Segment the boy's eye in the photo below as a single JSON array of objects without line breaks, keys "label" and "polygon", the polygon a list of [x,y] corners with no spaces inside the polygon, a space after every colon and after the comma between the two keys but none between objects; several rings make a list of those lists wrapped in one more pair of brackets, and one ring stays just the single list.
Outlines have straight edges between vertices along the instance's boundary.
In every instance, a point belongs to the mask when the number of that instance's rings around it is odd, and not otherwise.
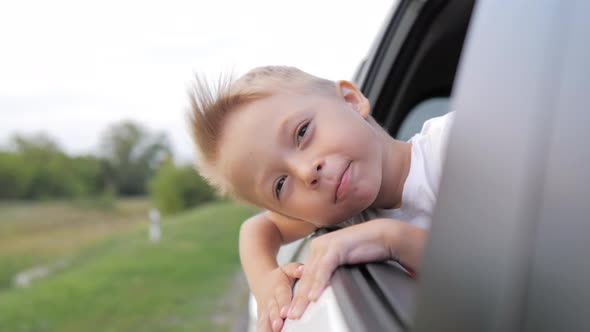
[{"label": "boy's eye", "polygon": [[309,123],[306,123],[298,129],[296,140],[297,141],[297,145],[299,145],[301,141],[304,137],[306,133],[307,129],[309,125]]},{"label": "boy's eye", "polygon": [[286,176],[283,176],[279,178],[275,185],[274,191],[275,193],[275,197],[278,199],[280,199],[280,194],[283,186],[286,179]]}]

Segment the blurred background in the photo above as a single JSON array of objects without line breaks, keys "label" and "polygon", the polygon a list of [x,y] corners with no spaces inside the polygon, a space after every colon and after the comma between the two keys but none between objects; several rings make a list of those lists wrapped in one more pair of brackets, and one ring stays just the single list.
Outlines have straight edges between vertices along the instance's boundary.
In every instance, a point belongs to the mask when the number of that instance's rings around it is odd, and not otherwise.
[{"label": "blurred background", "polygon": [[291,65],[327,79],[351,79],[376,35],[392,1],[351,2],[335,1],[146,1],[26,1],[0,2],[0,331],[241,331],[246,311],[247,288],[240,270],[237,250],[239,223],[256,211],[251,208],[216,198],[211,189],[192,169],[192,147],[186,121],[187,89],[195,72],[214,80],[222,73],[242,74],[253,67],[264,65]]}]

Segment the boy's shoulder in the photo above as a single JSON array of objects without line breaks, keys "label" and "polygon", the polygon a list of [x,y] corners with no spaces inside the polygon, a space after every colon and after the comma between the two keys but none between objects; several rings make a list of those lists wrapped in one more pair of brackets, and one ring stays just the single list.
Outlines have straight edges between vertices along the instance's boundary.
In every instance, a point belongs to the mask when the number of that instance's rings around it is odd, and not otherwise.
[{"label": "boy's shoulder", "polygon": [[410,141],[417,141],[421,140],[426,141],[439,153],[444,153],[444,149],[446,148],[450,130],[454,121],[455,113],[454,111],[441,116],[429,119],[430,120],[425,121],[420,132],[413,137]]},{"label": "boy's shoulder", "polygon": [[428,178],[437,179],[433,182],[438,184],[445,158],[449,135],[455,116],[454,112],[450,112],[445,115],[427,120],[423,125],[422,130],[411,139],[413,155],[419,156],[424,166],[424,170],[428,172]]},{"label": "boy's shoulder", "polygon": [[453,111],[441,116],[432,118],[424,122],[420,135],[439,136],[445,134],[449,131],[450,126],[451,126],[455,116],[455,112]]}]

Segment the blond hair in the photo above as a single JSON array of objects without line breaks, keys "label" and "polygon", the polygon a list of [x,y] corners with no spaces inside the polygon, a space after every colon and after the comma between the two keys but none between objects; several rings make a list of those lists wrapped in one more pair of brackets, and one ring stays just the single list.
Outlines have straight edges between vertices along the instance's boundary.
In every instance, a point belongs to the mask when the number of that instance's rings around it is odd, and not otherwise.
[{"label": "blond hair", "polygon": [[317,77],[293,67],[281,66],[266,66],[252,69],[237,80],[233,81],[230,76],[220,77],[213,91],[206,81],[197,75],[189,93],[190,104],[189,119],[192,136],[196,151],[195,165],[200,174],[222,195],[228,195],[234,198],[249,201],[246,197],[241,197],[239,188],[235,188],[221,172],[216,167],[219,156],[219,150],[226,116],[240,107],[252,102],[272,95],[280,91],[288,91],[306,94],[336,94],[335,83],[329,80]]}]

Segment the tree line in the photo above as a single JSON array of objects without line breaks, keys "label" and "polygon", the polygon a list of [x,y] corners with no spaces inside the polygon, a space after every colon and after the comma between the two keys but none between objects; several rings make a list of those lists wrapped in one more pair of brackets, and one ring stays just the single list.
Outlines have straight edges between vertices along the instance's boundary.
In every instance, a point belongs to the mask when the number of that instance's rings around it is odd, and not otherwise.
[{"label": "tree line", "polygon": [[213,191],[201,177],[188,165],[176,165],[173,160],[172,149],[165,133],[153,132],[134,122],[126,121],[111,126],[101,135],[99,149],[95,154],[80,156],[68,155],[51,137],[42,134],[26,136],[18,135],[12,138],[6,148],[0,149],[0,200],[31,200],[93,198],[105,196],[129,196],[150,195],[155,204],[165,213],[172,213],[215,198]]}]

